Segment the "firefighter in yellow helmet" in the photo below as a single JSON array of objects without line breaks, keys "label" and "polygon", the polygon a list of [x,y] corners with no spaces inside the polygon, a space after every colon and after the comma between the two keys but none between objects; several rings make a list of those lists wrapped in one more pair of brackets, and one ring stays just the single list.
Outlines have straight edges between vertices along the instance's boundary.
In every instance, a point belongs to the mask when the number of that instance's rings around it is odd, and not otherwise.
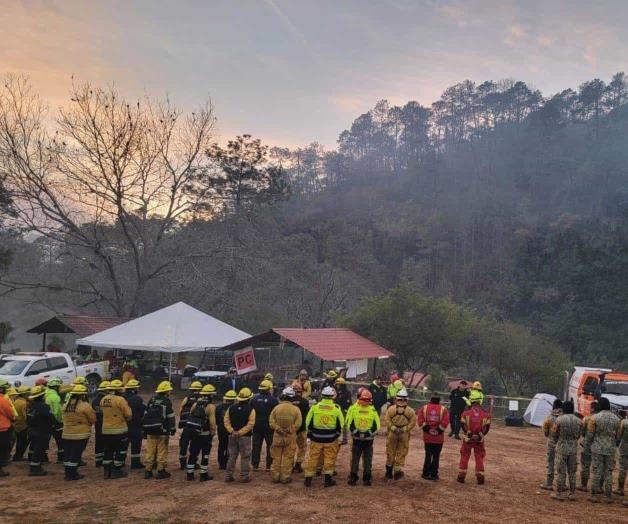
[{"label": "firefighter in yellow helmet", "polygon": [[207,481],[213,478],[209,470],[209,458],[213,437],[216,433],[216,419],[215,414],[216,406],[211,402],[216,392],[216,388],[211,384],[207,384],[201,389],[199,398],[191,407],[186,424],[190,434],[190,452],[187,462],[187,481],[194,481],[194,470],[200,453],[201,457],[200,470],[200,481]]},{"label": "firefighter in yellow helmet", "polygon": [[272,462],[271,476],[274,483],[280,482],[286,484],[292,481],[291,477],[296,449],[296,435],[301,426],[302,420],[301,412],[299,408],[293,404],[295,393],[292,387],[288,387],[283,390],[280,400],[280,403],[272,410],[269,421],[270,427],[274,432],[271,448]]},{"label": "firefighter in yellow helmet", "polygon": [[91,426],[96,423],[96,414],[87,399],[88,395],[88,391],[86,386],[82,384],[75,384],[69,399],[63,407],[62,415],[63,417],[63,432],[62,437],[64,441],[64,454],[65,480],[71,481],[79,480],[84,477],[78,473],[79,466],[82,465],[82,455],[91,434]]},{"label": "firefighter in yellow helmet", "polygon": [[256,413],[251,404],[252,393],[250,389],[245,387],[240,390],[237,396],[237,402],[229,407],[224,418],[224,422],[225,428],[229,434],[228,459],[225,478],[226,482],[232,482],[234,478],[235,465],[239,454],[241,457],[241,465],[240,482],[250,482],[251,435],[256,419]]},{"label": "firefighter in yellow helmet", "polygon": [[114,379],[109,384],[106,395],[100,402],[103,418],[102,434],[104,445],[103,465],[105,479],[126,477],[126,473],[123,469],[128,443],[128,422],[132,417],[131,408],[123,397],[124,387],[120,380]]},{"label": "firefighter in yellow helmet", "polygon": [[269,379],[264,379],[260,384],[258,388],[259,393],[252,398],[251,403],[256,415],[255,425],[253,429],[251,462],[254,470],[259,468],[261,457],[261,451],[263,443],[266,442],[266,470],[270,470],[272,460],[270,450],[272,444],[273,432],[269,424],[269,418],[272,411],[278,404],[278,399],[272,395],[273,385]]},{"label": "firefighter in yellow helmet", "polygon": [[416,415],[413,409],[408,406],[408,393],[406,389],[401,389],[396,395],[395,404],[386,411],[385,419],[387,428],[387,435],[386,450],[387,454],[386,469],[386,478],[397,480],[403,478],[404,474],[402,470],[405,463],[405,459],[408,453],[410,436],[412,430],[416,425]]},{"label": "firefighter in yellow helmet", "polygon": [[141,451],[143,436],[142,421],[146,408],[145,404],[142,398],[138,393],[140,384],[138,380],[131,378],[126,383],[124,397],[127,401],[132,412],[132,417],[128,424],[129,432],[128,444],[130,449],[131,469],[143,469],[144,467],[141,461]]},{"label": "firefighter in yellow helmet", "polygon": [[325,386],[322,391],[322,400],[311,408],[306,419],[306,426],[311,443],[305,471],[305,486],[310,487],[315,473],[320,455],[324,458],[323,470],[325,477],[324,484],[326,488],[337,484],[333,478],[338,450],[337,441],[345,424],[344,417],[340,408],[334,402],[335,391],[331,386]]},{"label": "firefighter in yellow helmet", "polygon": [[236,401],[237,393],[233,390],[228,390],[223,397],[223,402],[216,407],[216,420],[218,440],[217,457],[218,466],[220,470],[225,470],[227,465],[228,457],[228,448],[229,434],[224,425],[224,419],[226,412],[232,404]]},{"label": "firefighter in yellow helmet", "polygon": [[189,393],[187,395],[182,401],[179,410],[179,420],[178,427],[182,430],[179,442],[179,457],[180,469],[183,470],[186,468],[188,453],[191,437],[190,431],[188,430],[186,425],[192,405],[199,399],[201,390],[203,386],[201,382],[195,379],[188,388]]},{"label": "firefighter in yellow helmet", "polygon": [[53,428],[56,423],[56,419],[52,413],[50,407],[45,401],[45,394],[46,390],[43,385],[37,385],[30,389],[30,395],[28,396],[29,404],[27,408],[27,419],[28,435],[30,443],[29,457],[30,461],[30,469],[29,476],[44,476],[48,473],[42,468],[42,464],[45,460],[47,447]]},{"label": "firefighter in yellow helmet", "polygon": [[28,403],[27,398],[30,393],[30,387],[22,385],[17,388],[17,395],[13,401],[13,403],[17,416],[14,425],[14,430],[16,434],[16,440],[15,451],[12,460],[16,462],[24,460],[24,454],[28,448],[29,443],[27,427],[27,421],[26,416]]},{"label": "firefighter in yellow helmet", "polygon": [[157,469],[156,479],[165,479],[170,477],[170,473],[166,471],[168,454],[168,447],[169,437],[176,433],[176,425],[175,416],[169,395],[173,388],[169,381],[162,381],[158,386],[153,397],[149,400],[143,420],[143,431],[146,436],[146,443],[144,465],[145,463],[145,479],[153,479],[153,468]]},{"label": "firefighter in yellow helmet", "polygon": [[102,434],[103,415],[100,405],[101,401],[107,394],[107,389],[111,382],[106,380],[100,383],[95,396],[92,400],[92,407],[96,415],[94,449],[95,466],[100,468],[103,464],[104,450],[104,442]]}]

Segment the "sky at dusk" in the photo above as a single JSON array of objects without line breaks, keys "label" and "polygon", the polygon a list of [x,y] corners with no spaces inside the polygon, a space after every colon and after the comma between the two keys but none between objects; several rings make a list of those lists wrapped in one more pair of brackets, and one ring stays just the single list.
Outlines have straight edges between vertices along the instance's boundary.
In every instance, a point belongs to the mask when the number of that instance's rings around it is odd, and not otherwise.
[{"label": "sky at dusk", "polygon": [[218,129],[223,138],[248,132],[272,144],[294,146],[316,141],[333,148],[338,134],[382,97],[400,105],[412,99],[429,106],[446,87],[460,81],[511,78],[521,79],[549,94],[597,77],[607,80],[618,70],[628,71],[628,1],[534,0],[519,1],[353,0],[310,0],[86,1],[0,0],[0,66],[3,72],[28,74],[42,96],[54,107],[66,102],[72,78],[103,84],[114,83],[127,97],[169,95],[176,104],[190,110],[211,95],[218,115]]}]

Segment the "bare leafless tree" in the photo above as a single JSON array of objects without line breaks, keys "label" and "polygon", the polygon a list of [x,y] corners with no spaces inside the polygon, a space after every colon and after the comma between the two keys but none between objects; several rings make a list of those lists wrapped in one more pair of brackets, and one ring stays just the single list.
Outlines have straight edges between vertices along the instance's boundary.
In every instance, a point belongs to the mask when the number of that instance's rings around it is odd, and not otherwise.
[{"label": "bare leafless tree", "polygon": [[[81,277],[74,290],[92,297],[93,301],[105,304],[118,315],[136,315],[146,285],[173,270],[184,253],[171,244],[171,238],[180,224],[195,213],[201,200],[207,204],[206,194],[191,195],[184,189],[206,166],[207,158],[205,152],[213,141],[214,111],[210,100],[195,112],[186,115],[167,100],[142,99],[128,104],[113,87],[105,89],[86,84],[72,86],[70,104],[52,115],[35,93],[27,78],[10,76],[6,78],[0,90],[0,178],[4,179],[12,197],[17,221],[20,226],[48,239],[57,247],[57,256],[73,258]],[[38,283],[23,282],[31,286]]]}]

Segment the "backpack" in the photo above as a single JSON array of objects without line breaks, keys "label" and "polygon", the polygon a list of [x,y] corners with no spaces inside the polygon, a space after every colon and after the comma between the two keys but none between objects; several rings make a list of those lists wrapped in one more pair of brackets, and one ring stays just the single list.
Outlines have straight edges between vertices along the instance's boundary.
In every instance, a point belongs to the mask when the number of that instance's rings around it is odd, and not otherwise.
[{"label": "backpack", "polygon": [[165,428],[166,412],[166,405],[158,400],[151,399],[148,404],[146,411],[142,419],[142,428],[145,433],[149,435],[158,435],[162,434]]},{"label": "backpack", "polygon": [[198,400],[191,409],[185,426],[194,434],[199,435],[203,431],[207,430],[209,426],[209,420],[205,410],[209,402],[206,400]]}]

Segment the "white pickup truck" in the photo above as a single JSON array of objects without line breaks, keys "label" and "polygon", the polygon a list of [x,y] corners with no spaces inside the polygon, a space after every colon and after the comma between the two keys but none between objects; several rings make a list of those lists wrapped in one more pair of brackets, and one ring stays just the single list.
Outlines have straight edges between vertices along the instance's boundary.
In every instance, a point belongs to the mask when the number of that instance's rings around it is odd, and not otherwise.
[{"label": "white pickup truck", "polygon": [[24,385],[32,387],[40,377],[48,380],[56,376],[62,379],[64,384],[71,383],[76,376],[85,376],[88,382],[90,392],[95,391],[99,383],[109,377],[109,361],[103,361],[77,365],[68,354],[53,352],[39,353],[35,352],[21,353],[0,355],[0,377],[6,380],[12,385],[17,386]]}]

